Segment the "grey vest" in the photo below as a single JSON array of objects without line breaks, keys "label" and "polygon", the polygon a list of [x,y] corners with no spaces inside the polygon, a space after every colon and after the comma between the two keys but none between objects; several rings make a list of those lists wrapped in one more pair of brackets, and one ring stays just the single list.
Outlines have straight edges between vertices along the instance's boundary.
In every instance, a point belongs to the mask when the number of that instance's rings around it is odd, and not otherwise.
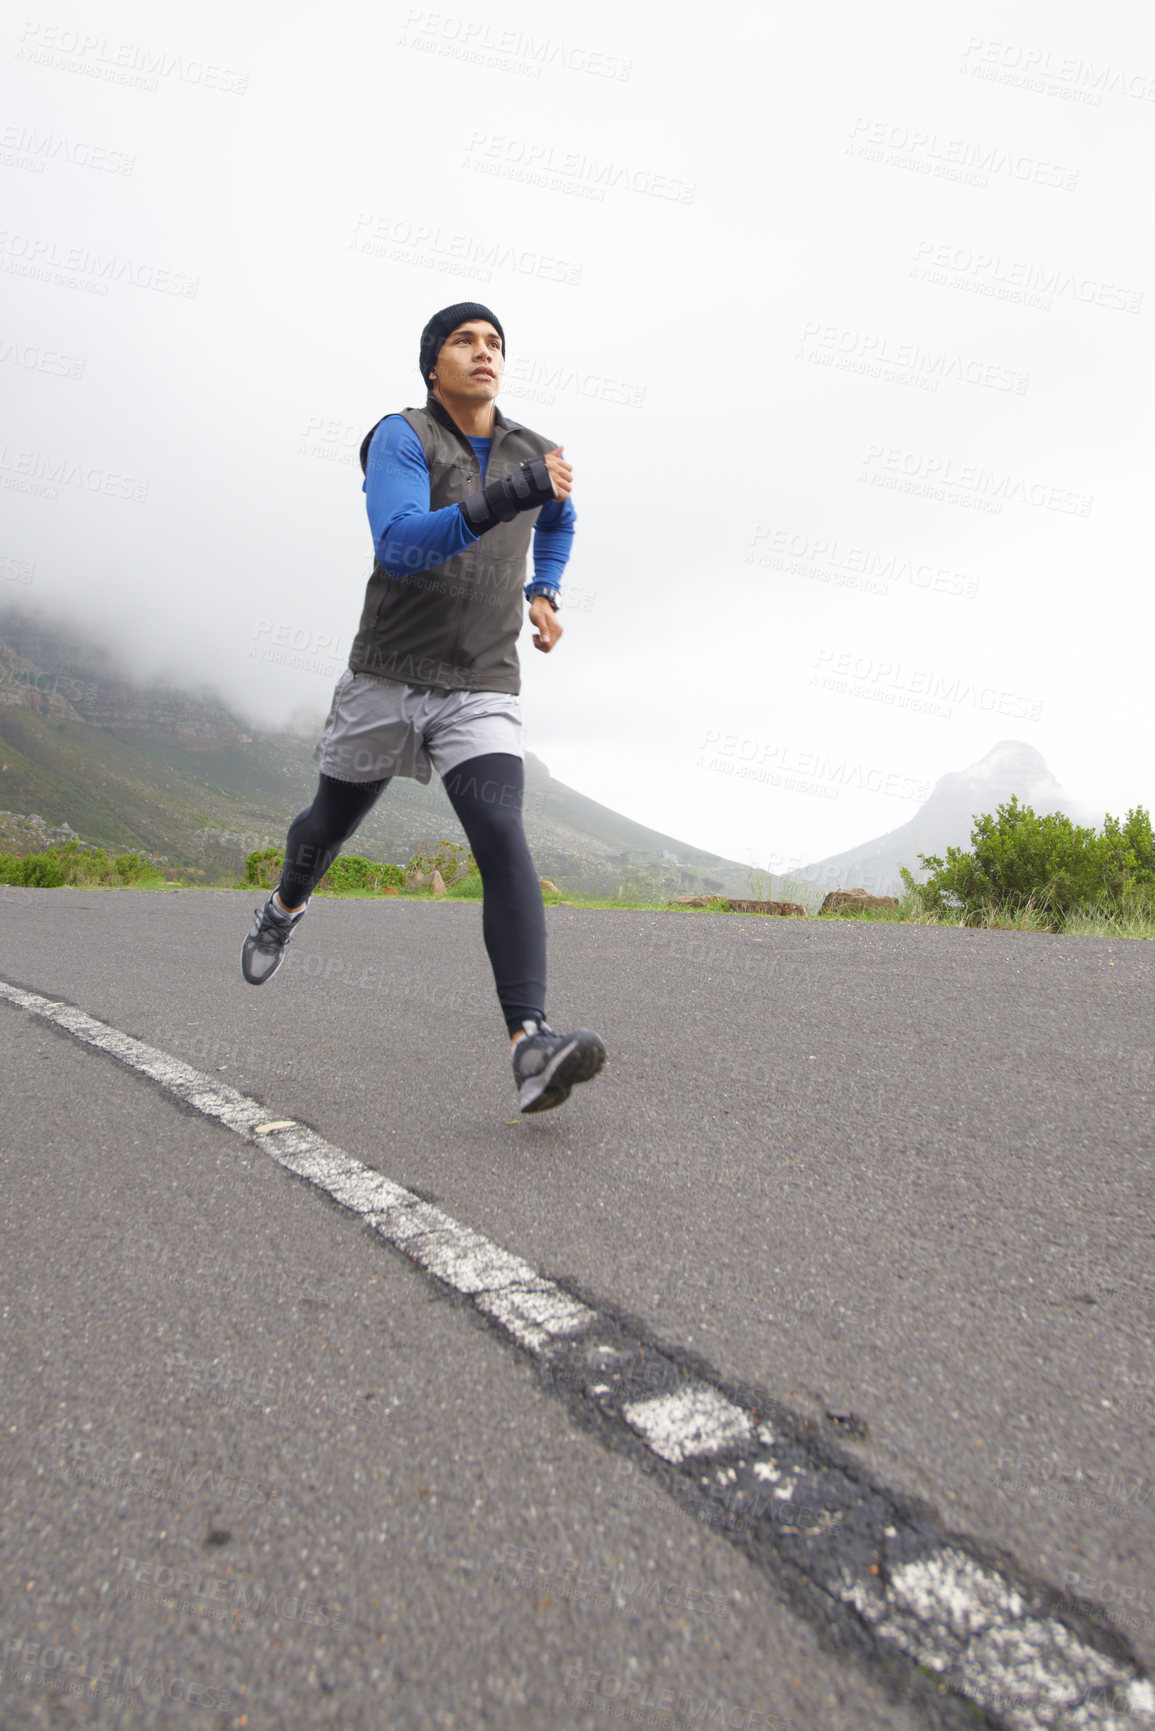
[{"label": "grey vest", "polygon": [[[524,512],[484,533],[478,540],[440,565],[399,577],[392,576],[377,563],[369,580],[360,625],[348,662],[352,671],[423,687],[519,693],[520,675],[516,644],[523,622],[526,559],[538,510]],[[430,396],[424,409],[406,409],[403,416],[420,439],[430,474],[430,509],[435,510],[459,503],[482,486],[479,463],[471,445],[442,406]],[[554,442],[509,420],[496,410],[485,482],[502,479],[523,462],[554,448]],[[362,464],[366,463],[370,434],[362,447]]]}]

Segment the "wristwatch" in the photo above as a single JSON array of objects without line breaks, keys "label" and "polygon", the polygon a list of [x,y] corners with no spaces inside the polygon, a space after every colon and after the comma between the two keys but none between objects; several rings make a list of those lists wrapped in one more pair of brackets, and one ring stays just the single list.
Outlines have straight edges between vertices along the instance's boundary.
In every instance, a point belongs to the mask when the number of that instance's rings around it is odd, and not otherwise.
[{"label": "wristwatch", "polygon": [[539,590],[530,596],[530,602],[539,598],[544,598],[551,606],[552,609],[556,614],[559,610],[559,604],[556,592],[548,592],[543,590]]}]

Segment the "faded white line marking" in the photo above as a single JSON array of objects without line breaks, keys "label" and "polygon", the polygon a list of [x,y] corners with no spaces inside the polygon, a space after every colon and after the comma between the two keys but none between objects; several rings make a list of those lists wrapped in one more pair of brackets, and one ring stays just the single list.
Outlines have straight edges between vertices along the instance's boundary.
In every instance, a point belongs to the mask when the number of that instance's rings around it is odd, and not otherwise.
[{"label": "faded white line marking", "polygon": [[108,1052],[129,1067],[155,1081],[181,1101],[226,1126],[291,1171],[324,1191],[412,1260],[475,1302],[523,1345],[539,1355],[594,1321],[595,1313],[543,1278],[533,1267],[292,1120],[269,1118],[268,1108],[159,1051],[74,1008],[0,981],[0,996],[56,1024],[86,1044]]},{"label": "faded white line marking", "polygon": [[694,1455],[712,1453],[750,1438],[753,1428],[749,1417],[708,1384],[696,1384],[645,1401],[624,1405],[623,1414],[632,1427],[642,1435],[653,1451],[669,1462],[676,1464]]},{"label": "faded white line marking", "polygon": [[1122,1664],[1081,1641],[1071,1630],[1053,1618],[1028,1616],[1021,1596],[995,1571],[981,1566],[959,1549],[945,1548],[935,1555],[898,1567],[885,1587],[846,1576],[840,1594],[876,1631],[980,1705],[998,1714],[1016,1731],[1033,1731],[1056,1724],[1055,1713],[1071,1709],[1079,1715],[1063,1719],[1065,1725],[1120,1731],[1155,1712],[1155,1697],[1148,1682],[1135,1679]]}]

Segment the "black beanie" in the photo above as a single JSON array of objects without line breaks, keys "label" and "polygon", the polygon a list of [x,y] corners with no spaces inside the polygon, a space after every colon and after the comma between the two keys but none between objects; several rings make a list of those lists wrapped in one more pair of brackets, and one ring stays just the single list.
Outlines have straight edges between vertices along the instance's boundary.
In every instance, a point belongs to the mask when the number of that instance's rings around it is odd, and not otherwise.
[{"label": "black beanie", "polygon": [[429,375],[433,370],[441,347],[449,335],[461,324],[477,320],[489,320],[501,336],[503,353],[505,348],[505,335],[499,320],[489,308],[479,303],[459,303],[443,309],[432,316],[422,332],[419,355],[419,366],[427,391],[432,389]]}]

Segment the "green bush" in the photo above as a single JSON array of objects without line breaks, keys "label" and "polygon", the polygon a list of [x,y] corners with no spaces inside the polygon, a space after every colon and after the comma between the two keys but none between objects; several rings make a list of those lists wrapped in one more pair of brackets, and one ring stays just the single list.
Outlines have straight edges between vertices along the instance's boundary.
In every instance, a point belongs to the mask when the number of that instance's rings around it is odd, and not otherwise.
[{"label": "green bush", "polygon": [[283,850],[273,847],[262,850],[256,850],[247,855],[245,862],[245,884],[272,890],[279,879],[284,859]]},{"label": "green bush", "polygon": [[[382,891],[387,887],[400,888],[404,878],[403,867],[387,862],[374,862],[360,856],[340,855],[316,886],[320,892]],[[284,860],[283,849],[269,848],[250,853],[245,860],[245,884],[270,890],[279,882]]]},{"label": "green bush", "polygon": [[931,874],[923,885],[916,884],[908,868],[902,868],[903,884],[925,913],[941,918],[961,918],[964,924],[993,915],[1013,918],[1034,913],[1048,929],[1059,932],[1076,909],[1123,907],[1150,900],[1155,882],[1155,844],[1149,814],[1141,806],[1129,812],[1123,825],[1107,814],[1101,833],[1077,825],[1060,812],[1040,816],[1015,798],[975,820],[971,835],[972,853],[949,847],[945,856],[919,855],[921,866]]},{"label": "green bush", "polygon": [[[1150,816],[1145,808],[1138,807],[1128,813],[1121,830],[1123,841],[1134,856],[1136,864],[1135,874],[1137,883],[1155,887],[1155,837]],[[1107,816],[1104,828],[1116,821]]]},{"label": "green bush", "polygon": [[404,875],[402,867],[388,862],[374,862],[359,856],[338,856],[317,888],[336,892],[361,891],[382,891],[387,887],[400,888]]},{"label": "green bush", "polygon": [[125,885],[137,883],[147,878],[161,877],[163,875],[149,862],[145,861],[141,855],[135,852],[115,856],[111,863],[111,874],[119,884]]},{"label": "green bush", "polygon": [[479,870],[476,859],[466,845],[444,838],[432,852],[416,851],[406,864],[403,874],[404,880],[410,882],[418,877],[429,877],[435,870],[440,872],[447,888]]},{"label": "green bush", "polygon": [[64,886],[68,880],[68,874],[64,864],[53,849],[27,856],[21,863],[22,870],[19,882],[28,887],[41,887],[48,888]]},{"label": "green bush", "polygon": [[20,858],[0,854],[0,882],[28,887],[96,886],[117,887],[162,880],[163,875],[157,867],[137,853],[119,855],[110,860],[106,850],[99,848],[83,848],[75,841]]},{"label": "green bush", "polygon": [[0,855],[0,882],[12,886],[59,887],[67,881],[66,873],[54,850],[22,857],[8,854]]}]

